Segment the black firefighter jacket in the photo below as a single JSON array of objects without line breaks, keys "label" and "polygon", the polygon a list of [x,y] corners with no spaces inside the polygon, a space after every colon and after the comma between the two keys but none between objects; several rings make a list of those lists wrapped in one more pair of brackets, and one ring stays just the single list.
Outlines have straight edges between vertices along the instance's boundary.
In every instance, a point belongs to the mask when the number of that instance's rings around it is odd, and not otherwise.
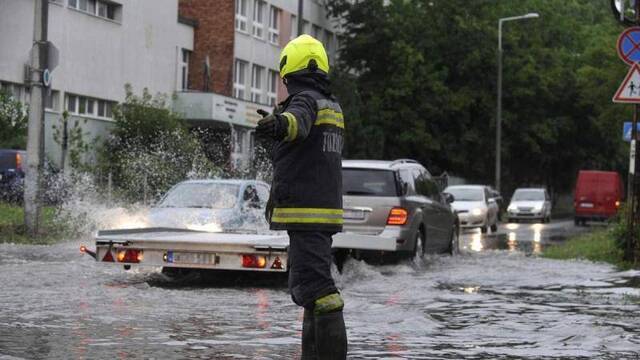
[{"label": "black firefighter jacket", "polygon": [[297,82],[289,81],[287,87],[290,95],[275,112],[287,119],[287,137],[275,145],[273,152],[274,175],[270,200],[273,211],[270,221],[272,230],[294,230],[340,232],[343,224],[341,159],[343,146],[344,120],[340,106],[331,95],[326,95],[313,85],[313,81],[305,82]]}]

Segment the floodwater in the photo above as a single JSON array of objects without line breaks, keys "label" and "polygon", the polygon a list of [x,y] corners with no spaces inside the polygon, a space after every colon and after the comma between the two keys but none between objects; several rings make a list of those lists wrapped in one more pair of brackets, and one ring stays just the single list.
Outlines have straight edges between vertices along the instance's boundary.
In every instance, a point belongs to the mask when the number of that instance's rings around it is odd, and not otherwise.
[{"label": "floodwater", "polygon": [[[346,301],[345,315],[350,343],[349,358],[358,359],[556,359],[565,358],[640,359],[640,271],[619,272],[607,265],[580,261],[555,261],[536,256],[547,243],[561,241],[570,234],[588,229],[578,229],[568,222],[558,222],[547,225],[521,224],[502,225],[498,234],[482,235],[474,230],[466,231],[461,238],[462,255],[456,256],[431,256],[423,261],[408,260],[395,265],[373,266],[350,260],[336,279]],[[78,253],[79,240],[51,246],[0,245],[0,360],[19,359],[288,359],[298,358],[302,311],[291,302],[281,279],[264,280],[246,276],[230,280],[192,278],[186,281],[171,281],[154,269],[125,271],[120,267],[100,264]]]}]

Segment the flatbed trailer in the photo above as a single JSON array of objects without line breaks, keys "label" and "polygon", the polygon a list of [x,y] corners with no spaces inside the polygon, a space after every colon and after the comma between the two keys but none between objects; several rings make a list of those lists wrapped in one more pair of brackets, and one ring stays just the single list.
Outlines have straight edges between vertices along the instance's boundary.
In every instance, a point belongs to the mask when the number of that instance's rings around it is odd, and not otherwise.
[{"label": "flatbed trailer", "polygon": [[[286,272],[288,267],[288,255],[289,239],[286,233],[207,232],[172,228],[142,228],[138,229],[100,230],[95,237],[95,252],[82,245],[81,251],[90,255],[100,262],[123,266],[126,270],[134,266],[148,266],[168,268],[235,270],[270,272]],[[333,236],[333,249],[340,249],[394,251],[396,246],[396,238],[350,233],[338,233]]]}]

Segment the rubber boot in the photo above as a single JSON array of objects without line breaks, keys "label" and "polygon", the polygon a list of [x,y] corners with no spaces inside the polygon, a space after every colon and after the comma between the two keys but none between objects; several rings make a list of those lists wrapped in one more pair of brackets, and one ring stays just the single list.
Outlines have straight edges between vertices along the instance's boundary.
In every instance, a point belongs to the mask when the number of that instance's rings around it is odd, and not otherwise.
[{"label": "rubber boot", "polygon": [[302,351],[301,360],[317,360],[315,341],[315,319],[314,315],[313,310],[305,309],[304,312],[302,332]]},{"label": "rubber boot", "polygon": [[347,335],[342,311],[337,311],[324,314],[315,314],[315,341],[317,357],[318,360],[342,360],[346,359],[347,351]]}]

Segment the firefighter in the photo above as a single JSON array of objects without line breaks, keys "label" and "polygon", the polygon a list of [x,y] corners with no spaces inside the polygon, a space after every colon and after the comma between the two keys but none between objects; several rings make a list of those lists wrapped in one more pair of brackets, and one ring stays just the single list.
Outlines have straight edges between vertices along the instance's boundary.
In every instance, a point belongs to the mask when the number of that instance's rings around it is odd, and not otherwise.
[{"label": "firefighter", "polygon": [[332,261],[331,247],[333,234],[342,230],[343,219],[341,162],[343,145],[344,123],[342,111],[329,89],[329,63],[323,44],[309,35],[302,35],[288,42],[280,54],[280,74],[290,96],[277,107],[273,114],[258,111],[263,117],[258,123],[256,135],[276,140],[272,155],[274,170],[272,188],[266,214],[272,230],[287,230],[290,239],[289,256],[289,288],[293,301],[304,308],[304,315],[302,335],[302,359],[345,359],[347,351],[347,336],[342,312],[344,303],[334,283],[330,269]]}]

